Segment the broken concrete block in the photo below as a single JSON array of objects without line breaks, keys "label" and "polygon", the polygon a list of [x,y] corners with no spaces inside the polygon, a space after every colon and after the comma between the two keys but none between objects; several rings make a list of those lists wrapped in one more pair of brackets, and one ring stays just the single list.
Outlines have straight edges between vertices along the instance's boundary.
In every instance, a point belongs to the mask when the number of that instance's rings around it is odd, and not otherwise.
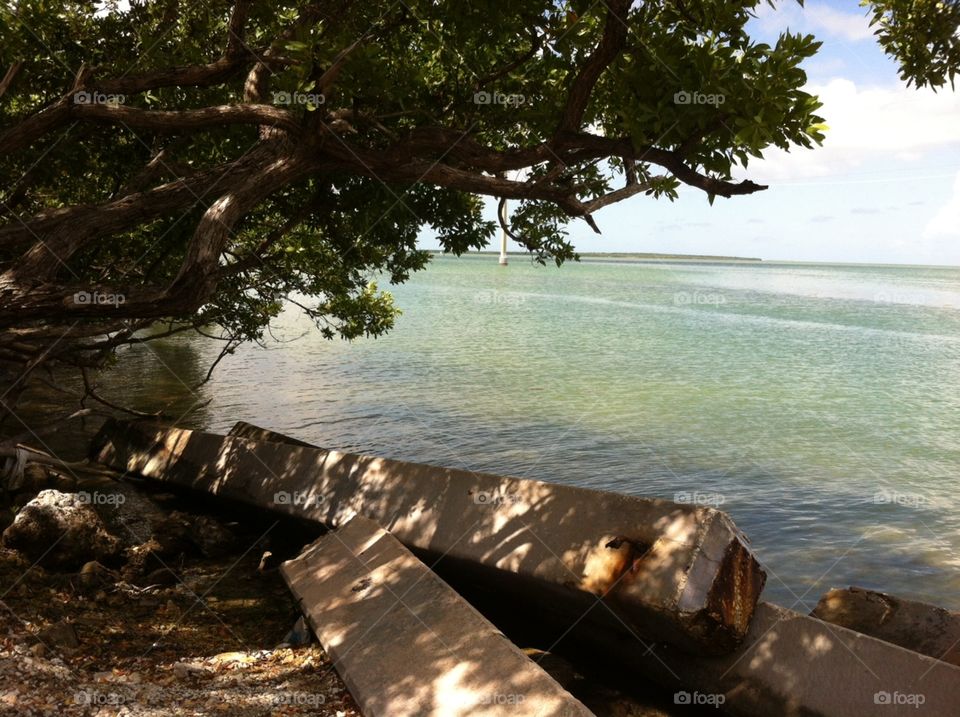
[{"label": "broken concrete block", "polygon": [[246,440],[140,422],[107,422],[95,442],[96,460],[111,466],[336,527],[358,514],[376,520],[416,553],[483,573],[485,581],[514,581],[537,593],[561,619],[594,621],[693,651],[721,654],[733,650],[746,633],[765,578],[744,537],[727,515],[715,509],[542,482],[277,443]]},{"label": "broken concrete block", "polygon": [[586,717],[592,714],[533,662],[396,539],[371,520],[357,517],[308,546],[300,556],[282,565],[281,572],[302,607],[323,646],[363,712],[370,717]]},{"label": "broken concrete block", "polygon": [[631,668],[674,693],[676,704],[715,708],[739,717],[956,717],[960,712],[960,668],[830,623],[763,602],[759,603],[751,627],[741,646],[729,655],[709,657],[680,652],[671,646],[644,644],[621,632],[602,633],[594,628],[575,627],[570,636],[583,647]]},{"label": "broken concrete block", "polygon": [[884,593],[853,587],[846,589],[832,589],[822,597],[811,615],[816,618],[860,632],[922,654],[960,666],[960,613],[951,612],[929,604],[896,598]]}]

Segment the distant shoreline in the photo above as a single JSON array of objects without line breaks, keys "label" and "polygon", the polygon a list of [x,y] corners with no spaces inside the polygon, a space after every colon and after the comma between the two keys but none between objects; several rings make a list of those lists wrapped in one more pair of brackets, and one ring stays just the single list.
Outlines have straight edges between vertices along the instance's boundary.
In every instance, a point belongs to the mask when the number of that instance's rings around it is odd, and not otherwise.
[{"label": "distant shoreline", "polygon": [[[593,261],[622,261],[626,260],[639,261],[685,261],[700,262],[707,261],[746,262],[757,263],[762,262],[761,258],[732,256],[633,252],[583,252],[579,254],[581,259],[587,259]],[[465,252],[463,256],[498,256],[500,252],[487,250]],[[523,252],[508,252],[508,257],[526,258],[530,255]],[[431,253],[440,255],[444,254],[443,250],[429,249]]]},{"label": "distant shoreline", "polygon": [[699,255],[632,252],[628,253],[610,252],[586,252],[580,254],[580,258],[599,261],[633,260],[688,261],[713,261],[736,262],[748,262],[757,263],[763,260],[755,257],[726,256],[720,255]]}]

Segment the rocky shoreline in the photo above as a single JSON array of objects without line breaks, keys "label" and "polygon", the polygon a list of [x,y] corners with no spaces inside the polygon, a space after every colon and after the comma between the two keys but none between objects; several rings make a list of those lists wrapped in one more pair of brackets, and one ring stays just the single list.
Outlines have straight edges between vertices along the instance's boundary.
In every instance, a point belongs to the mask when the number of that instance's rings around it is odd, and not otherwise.
[{"label": "rocky shoreline", "polygon": [[150,495],[127,483],[105,480],[81,483],[49,472],[33,470],[27,482],[3,506],[4,543],[0,556],[0,716],[140,715],[158,717],[181,715],[328,715],[332,717],[356,717],[360,713],[323,650],[307,634],[288,636],[300,613],[270,558],[284,541],[262,525],[231,523],[208,514],[190,511],[185,503],[172,494]]},{"label": "rocky shoreline", "polygon": [[[356,702],[305,624],[298,604],[277,570],[327,529],[318,523],[254,508],[161,481],[133,479],[104,465],[90,464],[100,474],[81,479],[46,465],[29,464],[16,478],[14,490],[4,491],[0,517],[0,715],[322,715],[350,717],[361,714]],[[932,606],[857,588],[831,590],[809,617],[761,603],[757,644],[783,629],[785,641],[771,661],[774,670],[798,663],[786,639],[815,637],[842,658],[841,645],[854,652],[869,651],[877,660],[898,659],[907,670],[960,666],[960,615]],[[663,691],[609,679],[553,653],[536,650],[537,640],[525,637],[516,644],[566,690],[599,717],[663,717],[706,713],[698,704],[664,700]],[[600,641],[586,652],[603,653],[614,641]],[[920,661],[891,651],[893,644],[911,651]],[[711,663],[701,655],[691,659],[709,672]],[[627,651],[622,658],[632,663],[645,657]],[[693,685],[707,677],[684,673]],[[655,666],[636,664],[635,675]],[[831,670],[854,664],[845,659]],[[296,449],[305,444],[283,440]]]},{"label": "rocky shoreline", "polygon": [[[15,491],[3,491],[0,520],[0,714],[21,717],[231,715],[249,716],[314,715],[321,717],[360,717],[360,710],[327,655],[304,624],[299,607],[280,576],[277,565],[315,537],[315,528],[287,519],[265,518],[238,505],[216,505],[117,474],[81,480],[46,466],[29,465]],[[701,709],[668,704],[638,687],[640,699],[583,673],[563,657],[531,647],[523,651],[600,717],[663,717],[701,714]]]}]

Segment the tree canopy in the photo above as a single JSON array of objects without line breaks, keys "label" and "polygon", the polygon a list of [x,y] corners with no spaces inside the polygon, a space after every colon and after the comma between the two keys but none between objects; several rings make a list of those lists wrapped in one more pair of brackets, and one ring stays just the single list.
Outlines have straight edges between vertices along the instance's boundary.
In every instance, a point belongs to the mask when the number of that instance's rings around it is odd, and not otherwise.
[{"label": "tree canopy", "polygon": [[[133,1],[128,10],[86,0],[20,0],[0,7],[0,271],[0,362],[15,397],[43,364],[99,367],[117,346],[144,340],[143,330],[163,320],[168,327],[151,335],[215,328],[228,347],[260,337],[288,299],[303,307],[327,336],[377,335],[391,327],[397,309],[375,282],[403,282],[430,259],[417,245],[418,233],[430,226],[447,252],[484,248],[498,228],[483,215],[484,198],[517,200],[505,229],[541,262],[574,258],[566,227],[574,220],[596,227],[592,214],[603,206],[639,196],[674,199],[681,184],[724,199],[765,189],[752,181],[732,181],[733,172],[770,148],[813,147],[823,139],[823,122],[800,65],[820,47],[813,36],[784,31],[772,46],[747,34],[757,0],[550,2],[538,0],[449,2],[442,0],[360,3],[339,0]],[[888,0],[869,5],[882,47],[900,61],[904,79],[923,87],[952,83],[960,54],[958,2]]]}]

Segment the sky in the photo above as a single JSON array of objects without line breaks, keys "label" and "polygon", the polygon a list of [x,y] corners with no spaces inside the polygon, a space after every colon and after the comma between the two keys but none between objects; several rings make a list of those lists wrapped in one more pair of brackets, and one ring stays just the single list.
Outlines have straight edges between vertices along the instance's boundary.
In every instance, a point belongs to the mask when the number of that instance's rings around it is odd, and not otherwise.
[{"label": "sky", "polygon": [[[782,29],[812,33],[824,43],[818,54],[803,64],[808,76],[807,91],[819,96],[824,105],[819,112],[829,126],[823,146],[810,150],[797,147],[789,153],[773,149],[735,179],[749,178],[770,187],[765,192],[728,199],[718,198],[712,208],[701,191],[685,187],[675,203],[641,196],[604,208],[594,215],[603,235],[596,235],[583,221],[572,221],[568,230],[577,251],[646,252],[731,255],[777,260],[945,265],[960,265],[960,89],[918,90],[899,80],[896,64],[881,52],[858,0],[807,1],[804,7],[787,0],[772,9],[762,3],[750,29],[759,40],[773,42]],[[439,248],[436,240],[427,231],[420,237],[423,248]],[[490,219],[496,217],[492,203],[488,208]],[[508,251],[522,250],[511,242]]]}]

